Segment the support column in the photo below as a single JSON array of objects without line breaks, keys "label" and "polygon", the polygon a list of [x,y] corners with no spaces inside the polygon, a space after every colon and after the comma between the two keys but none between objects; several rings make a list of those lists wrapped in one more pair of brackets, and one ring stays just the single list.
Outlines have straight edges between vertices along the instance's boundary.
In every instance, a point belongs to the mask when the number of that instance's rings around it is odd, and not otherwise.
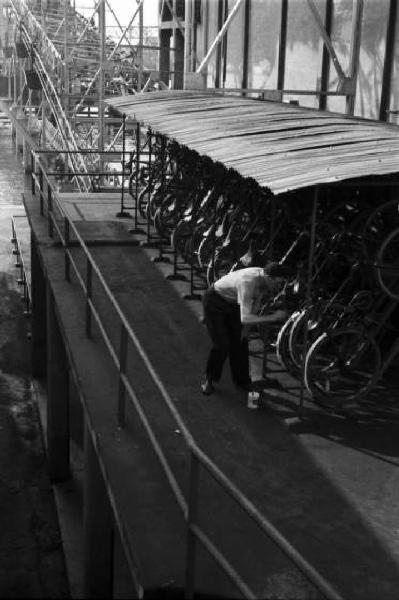
[{"label": "support column", "polygon": [[31,232],[31,334],[31,364],[32,376],[36,378],[42,378],[46,376],[47,360],[47,337],[46,333],[47,329],[46,318],[46,280],[38,254],[37,241]]},{"label": "support column", "polygon": [[96,599],[113,597],[113,521],[111,509],[97,455],[88,426],[86,425],[84,436],[84,501],[83,511],[84,527],[84,597]]},{"label": "support column", "polygon": [[[100,59],[98,80],[97,84],[98,94],[98,139],[97,146],[100,153],[98,167],[99,174],[103,172],[104,156],[101,152],[104,150],[105,109],[104,97],[105,79],[105,63],[107,58],[106,53],[106,11],[105,0],[101,0],[101,1],[98,7],[99,31],[99,53]],[[102,177],[98,180],[102,182]]]},{"label": "support column", "polygon": [[64,343],[55,311],[53,295],[48,285],[47,290],[47,346],[49,350],[47,354],[47,449],[50,479],[55,482],[65,480],[70,476],[69,463],[69,381],[67,363],[67,358]]},{"label": "support column", "polygon": [[170,48],[171,30],[167,29],[160,29],[160,43],[159,66],[159,73],[160,79],[165,85],[169,86],[170,72]]},{"label": "support column", "polygon": [[288,0],[282,0],[281,5],[281,12],[280,35],[279,41],[278,64],[277,87],[278,90],[283,91],[285,82],[285,73],[286,51],[287,27],[288,5]]},{"label": "support column", "polygon": [[174,76],[173,80],[174,82],[173,89],[183,89],[184,77],[184,37],[180,30],[176,29],[175,34],[175,49],[174,72]]},{"label": "support column", "polygon": [[384,63],[382,81],[381,97],[379,113],[379,120],[385,121],[389,121],[389,114],[391,89],[393,68],[395,57],[395,35],[397,15],[397,4],[396,0],[390,0],[389,14],[388,19],[386,35],[386,41]]},{"label": "support column", "polygon": [[349,68],[349,77],[351,84],[350,88],[351,94],[346,97],[346,113],[350,115],[354,115],[359,64],[361,37],[363,10],[363,0],[355,0],[353,11],[351,45],[351,52]]}]

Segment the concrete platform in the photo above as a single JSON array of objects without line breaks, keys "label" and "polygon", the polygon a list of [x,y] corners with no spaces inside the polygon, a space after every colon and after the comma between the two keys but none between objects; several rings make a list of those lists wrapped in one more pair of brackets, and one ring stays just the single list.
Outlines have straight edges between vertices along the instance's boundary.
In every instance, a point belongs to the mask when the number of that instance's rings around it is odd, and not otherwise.
[{"label": "concrete platform", "polygon": [[[296,418],[297,399],[289,393],[274,390],[265,396],[260,411],[248,411],[244,397],[233,390],[227,373],[217,394],[205,399],[197,390],[208,347],[208,338],[200,321],[201,305],[184,301],[181,291],[188,284],[165,281],[165,265],[153,263],[151,251],[131,244],[125,233],[131,223],[104,227],[104,245],[101,244],[101,223],[115,222],[115,205],[100,194],[93,198],[61,195],[60,202],[71,216],[83,215],[79,226],[87,239],[96,242],[89,250],[122,311],[198,444],[314,567],[347,598],[365,600],[380,597],[395,599],[399,581],[398,504],[396,500],[399,486],[397,421],[392,410],[378,416],[368,409],[350,419],[341,414],[325,413],[307,403],[303,419]],[[134,561],[144,588],[182,588],[183,527],[160,473],[138,428],[134,411],[128,411],[126,430],[119,430],[115,420],[116,378],[97,331],[93,341],[84,337],[84,298],[75,285],[63,281],[63,251],[48,239],[44,219],[38,215],[37,202],[26,193],[25,204],[54,296],[75,376],[80,383],[86,419],[98,434],[96,442],[120,527],[127,533],[127,548],[135,547]],[[258,597],[312,598],[315,594],[272,544],[264,541],[213,484],[204,482],[201,491],[201,516],[219,544],[228,550],[235,565],[250,579]],[[187,456],[182,439],[136,353],[130,348],[129,368],[135,375],[135,392],[143,401],[145,410],[160,439],[175,476],[185,490],[187,483]],[[199,590],[231,596],[233,591],[201,555]],[[113,345],[119,346],[115,318],[104,295],[98,292],[94,300]],[[83,252],[74,246],[73,256],[84,274]],[[161,513],[157,510],[159,497],[166,501]],[[129,480],[133,468],[138,476]]]}]

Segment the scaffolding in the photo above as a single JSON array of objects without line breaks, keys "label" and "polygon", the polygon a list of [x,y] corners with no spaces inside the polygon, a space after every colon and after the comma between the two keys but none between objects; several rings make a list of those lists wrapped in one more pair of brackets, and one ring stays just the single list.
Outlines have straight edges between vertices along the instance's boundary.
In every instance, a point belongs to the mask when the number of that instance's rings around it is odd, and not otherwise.
[{"label": "scaffolding", "polygon": [[72,173],[63,183],[80,192],[89,192],[101,179],[101,185],[120,188],[124,167],[121,173],[119,153],[123,150],[122,134],[127,132],[119,117],[105,105],[105,99],[110,96],[142,93],[157,88],[158,41],[153,28],[143,26],[143,0],[137,1],[126,24],[122,24],[109,0],[85,0],[85,6],[78,0],[0,0],[1,73],[7,98],[12,102],[10,108],[17,118],[26,118],[28,133],[36,138],[38,148],[46,152],[49,171]]}]

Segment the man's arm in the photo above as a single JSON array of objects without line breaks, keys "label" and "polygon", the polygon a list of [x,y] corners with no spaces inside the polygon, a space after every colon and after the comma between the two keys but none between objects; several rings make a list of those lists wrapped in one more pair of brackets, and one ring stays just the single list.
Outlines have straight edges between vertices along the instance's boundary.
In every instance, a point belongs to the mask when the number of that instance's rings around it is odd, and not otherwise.
[{"label": "man's arm", "polygon": [[288,312],[282,309],[278,309],[272,313],[265,315],[261,315],[247,314],[241,315],[241,320],[244,325],[249,325],[263,323],[272,323],[280,321],[284,319],[288,316]]},{"label": "man's arm", "polygon": [[262,323],[270,323],[277,322],[286,318],[287,312],[283,310],[277,310],[267,315],[259,315],[254,312],[254,307],[259,306],[258,297],[258,291],[255,282],[244,282],[237,291],[238,293],[238,300],[240,307],[240,314],[242,325],[250,325]]}]

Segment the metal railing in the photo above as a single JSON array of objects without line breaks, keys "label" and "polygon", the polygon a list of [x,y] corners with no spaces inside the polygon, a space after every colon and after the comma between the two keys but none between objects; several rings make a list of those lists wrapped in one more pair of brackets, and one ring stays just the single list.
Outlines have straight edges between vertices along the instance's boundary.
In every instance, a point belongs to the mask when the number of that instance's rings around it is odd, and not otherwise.
[{"label": "metal railing", "polygon": [[28,317],[31,313],[31,282],[27,265],[30,261],[30,254],[26,257],[19,242],[15,222],[16,218],[25,219],[27,217],[14,215],[11,222],[12,232],[11,242],[14,246],[13,253],[16,257],[15,267],[19,270],[19,276],[17,280],[18,285],[22,286],[23,292],[21,297],[25,303],[25,309],[24,314]]},{"label": "metal railing", "polygon": [[[71,281],[71,267],[85,295],[86,308],[85,323],[86,336],[91,337],[94,318],[113,363],[119,372],[119,385],[117,409],[118,425],[124,427],[127,397],[136,409],[186,522],[187,538],[185,574],[185,598],[192,599],[195,593],[196,547],[199,542],[245,598],[254,599],[258,596],[244,580],[227,558],[198,524],[199,490],[200,468],[210,476],[224,491],[252,520],[257,526],[285,555],[289,560],[322,595],[329,600],[342,600],[342,597],[292,545],[199,447],[181,417],[164,385],[113,295],[73,221],[65,214],[54,198],[51,183],[34,151],[32,157],[31,190],[33,196],[39,194],[40,214],[47,218],[49,236],[56,234],[63,247],[65,263],[65,280]],[[187,501],[129,379],[128,372],[128,340],[132,343],[163,400],[183,438],[190,455],[188,500]],[[115,349],[93,300],[93,284],[95,276],[118,318],[120,330],[119,348]],[[71,251],[72,245],[83,250],[86,269],[83,276]]]}]

